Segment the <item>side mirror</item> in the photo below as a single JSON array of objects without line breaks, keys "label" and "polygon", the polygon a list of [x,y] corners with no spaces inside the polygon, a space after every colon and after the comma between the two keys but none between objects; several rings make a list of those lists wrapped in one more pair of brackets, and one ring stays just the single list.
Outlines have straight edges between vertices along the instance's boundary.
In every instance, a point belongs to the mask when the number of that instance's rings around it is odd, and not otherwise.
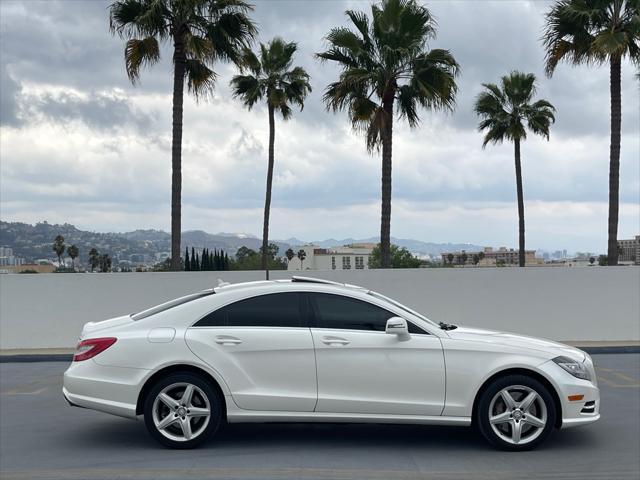
[{"label": "side mirror", "polygon": [[386,325],[385,333],[399,335],[403,336],[408,335],[408,326],[406,320],[400,317],[393,317],[388,319]]}]

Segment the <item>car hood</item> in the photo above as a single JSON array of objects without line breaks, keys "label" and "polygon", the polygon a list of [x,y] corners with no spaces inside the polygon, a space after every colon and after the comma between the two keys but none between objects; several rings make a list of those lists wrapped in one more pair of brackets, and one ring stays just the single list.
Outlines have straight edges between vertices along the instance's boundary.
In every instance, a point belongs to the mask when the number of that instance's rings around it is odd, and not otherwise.
[{"label": "car hood", "polygon": [[485,343],[497,346],[502,346],[521,349],[532,350],[548,354],[549,359],[562,355],[581,362],[585,360],[585,353],[580,349],[549,340],[506,332],[476,328],[462,327],[447,332],[450,338],[455,339]]}]

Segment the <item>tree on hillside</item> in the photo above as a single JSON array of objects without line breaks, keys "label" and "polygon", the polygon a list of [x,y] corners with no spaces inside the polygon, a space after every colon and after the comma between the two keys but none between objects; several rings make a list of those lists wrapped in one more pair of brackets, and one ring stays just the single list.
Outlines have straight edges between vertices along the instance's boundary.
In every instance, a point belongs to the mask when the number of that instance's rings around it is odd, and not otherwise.
[{"label": "tree on hillside", "polygon": [[75,260],[79,255],[79,248],[74,244],[70,245],[67,249],[67,253],[70,258],[71,258],[72,264],[72,268],[75,272]]},{"label": "tree on hillside", "polygon": [[347,110],[354,130],[365,134],[368,152],[381,151],[382,157],[381,228],[381,268],[391,268],[391,242],[390,238],[392,174],[392,144],[394,115],[405,118],[412,129],[419,124],[418,108],[422,107],[433,110],[453,110],[457,87],[455,80],[459,67],[452,54],[447,50],[438,49],[428,50],[427,42],[436,37],[436,24],[429,10],[413,0],[384,0],[371,6],[371,17],[364,12],[346,11],[354,29],[336,26],[327,34],[328,50],[316,55],[323,61],[335,62],[341,70],[339,79],[326,88],[324,98],[327,108],[333,111]]},{"label": "tree on hillside", "polygon": [[101,272],[105,273],[111,271],[112,264],[112,260],[109,254],[103,254],[99,256],[99,260]]},{"label": "tree on hillside", "polygon": [[263,226],[262,249],[262,269],[268,272],[269,223],[274,165],[275,125],[275,114],[279,112],[285,121],[292,117],[291,105],[295,104],[302,110],[304,106],[304,101],[311,88],[309,81],[309,76],[303,68],[298,66],[292,67],[293,57],[297,49],[297,44],[293,42],[286,42],[280,38],[276,37],[267,44],[260,43],[260,51],[257,55],[249,49],[245,49],[240,67],[242,73],[233,77],[231,84],[235,97],[240,98],[249,110],[257,103],[265,99],[267,106],[269,130],[268,161]]},{"label": "tree on hillside", "polygon": [[555,3],[546,15],[546,25],[543,40],[546,53],[546,73],[551,78],[561,60],[573,64],[599,65],[608,64],[610,73],[610,128],[608,244],[607,260],[609,265],[618,265],[617,239],[619,208],[619,180],[622,112],[621,95],[621,80],[622,62],[625,57],[631,59],[636,65],[640,64],[640,0],[563,0]]},{"label": "tree on hillside", "polygon": [[242,0],[117,0],[110,5],[110,31],[127,40],[125,50],[125,62],[127,74],[133,84],[138,82],[141,69],[157,63],[160,59],[160,43],[167,42],[173,47],[173,102],[171,233],[171,271],[181,271],[180,245],[181,239],[181,208],[182,166],[181,153],[183,126],[183,101],[185,80],[189,91],[198,99],[212,94],[217,74],[211,69],[217,61],[239,62],[243,50],[255,36],[256,28],[247,15],[253,7]]},{"label": "tree on hillside", "polygon": [[301,270],[303,270],[303,263],[306,257],[306,253],[304,249],[300,249],[296,254],[301,263]]},{"label": "tree on hillside", "polygon": [[53,250],[56,254],[58,258],[58,267],[62,267],[63,266],[62,261],[62,257],[64,254],[65,250],[64,237],[61,235],[57,235],[54,240],[53,246],[52,248]]},{"label": "tree on hillside", "polygon": [[98,251],[96,248],[92,248],[89,252],[89,263],[91,268],[91,272],[93,272],[100,264],[100,256]]},{"label": "tree on hillside", "polygon": [[533,100],[536,92],[536,78],[534,74],[527,74],[515,71],[507,75],[502,77],[500,86],[493,84],[483,84],[484,91],[478,95],[474,107],[475,112],[481,119],[478,130],[485,133],[483,144],[484,149],[488,143],[499,144],[506,140],[514,142],[514,149],[517,199],[519,222],[519,267],[525,267],[525,229],[524,200],[521,163],[521,142],[527,138],[527,128],[535,134],[540,135],[548,140],[550,127],[555,121],[554,113],[555,109],[552,104],[545,100]]}]

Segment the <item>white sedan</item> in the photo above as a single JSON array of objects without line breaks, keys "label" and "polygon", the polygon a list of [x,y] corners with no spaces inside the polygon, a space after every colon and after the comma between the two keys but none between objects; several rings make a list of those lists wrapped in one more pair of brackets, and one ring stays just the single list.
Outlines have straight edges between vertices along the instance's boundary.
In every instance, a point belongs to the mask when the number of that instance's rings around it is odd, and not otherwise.
[{"label": "white sedan", "polygon": [[361,422],[448,425],[475,425],[491,445],[508,450],[529,450],[547,438],[553,429],[588,424],[599,419],[599,393],[592,359],[581,350],[554,342],[512,334],[435,323],[415,311],[366,288],[295,276],[292,280],[229,284],[174,300],[142,312],[85,325],[72,363],[64,375],[63,393],[69,404],[135,419],[142,415],[150,434],[163,445],[176,448],[192,448],[204,442],[225,422]]}]

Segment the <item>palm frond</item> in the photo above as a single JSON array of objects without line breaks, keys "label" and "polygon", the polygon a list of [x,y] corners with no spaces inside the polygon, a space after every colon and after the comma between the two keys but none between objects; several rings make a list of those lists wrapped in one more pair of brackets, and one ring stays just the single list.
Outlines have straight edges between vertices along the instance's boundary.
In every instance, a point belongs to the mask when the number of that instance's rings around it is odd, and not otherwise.
[{"label": "palm frond", "polygon": [[480,119],[478,130],[485,133],[483,141],[483,148],[490,143],[496,144],[508,140],[526,140],[527,133],[525,125],[534,133],[548,139],[551,124],[555,121],[554,113],[555,109],[551,103],[543,99],[531,103],[536,89],[536,80],[534,74],[527,74],[514,71],[501,79],[501,87],[495,84],[483,84],[484,90],[476,98],[474,105],[474,111]]},{"label": "palm frond", "polygon": [[[352,24],[352,28],[341,27],[331,29],[325,38],[328,45],[326,50],[315,55],[319,60],[336,64],[340,69],[339,78],[326,87],[323,97],[327,109],[332,111],[347,110],[354,130],[366,133],[367,147],[370,151],[380,145],[381,140],[386,131],[380,129],[385,120],[384,109],[380,110],[384,99],[396,102],[396,113],[414,128],[419,122],[418,108],[450,110],[454,108],[457,89],[456,78],[459,73],[459,66],[450,51],[440,49],[428,50],[427,43],[436,34],[436,23],[429,10],[414,0],[383,0],[371,6],[371,15],[350,10],[346,12]],[[367,112],[366,120],[362,119],[361,111]]]},{"label": "palm frond", "polygon": [[186,75],[188,91],[198,100],[205,98],[213,94],[214,89],[217,76],[215,72],[206,66],[204,63],[197,59],[192,58],[187,60],[185,65],[186,69]]},{"label": "palm frond", "polygon": [[552,76],[559,63],[565,61],[571,64],[601,64],[612,58],[630,57],[634,62],[640,58],[640,0],[616,0],[615,9],[613,0],[562,0],[555,3],[545,16],[545,25],[542,40],[545,51],[545,68],[547,76]]},{"label": "palm frond", "polygon": [[125,65],[127,74],[131,82],[135,84],[139,81],[139,77],[141,68],[150,66],[158,62],[160,58],[160,51],[158,41],[153,37],[148,37],[143,39],[131,39],[127,41],[125,48]]},{"label": "palm frond", "polygon": [[248,109],[251,109],[258,101],[262,99],[265,93],[264,87],[256,77],[251,75],[235,75],[231,81],[231,85],[234,98],[240,98]]},{"label": "palm frond", "polygon": [[234,97],[242,99],[245,105],[250,109],[259,101],[265,98],[269,106],[279,111],[285,120],[289,119],[292,115],[291,104],[295,104],[303,110],[305,98],[311,90],[308,73],[301,67],[297,66],[289,70],[297,45],[293,42],[287,42],[277,37],[267,44],[260,44],[260,51],[259,56],[248,49],[244,50],[241,70],[250,70],[252,75],[236,75],[231,82],[231,86],[234,93]]}]

